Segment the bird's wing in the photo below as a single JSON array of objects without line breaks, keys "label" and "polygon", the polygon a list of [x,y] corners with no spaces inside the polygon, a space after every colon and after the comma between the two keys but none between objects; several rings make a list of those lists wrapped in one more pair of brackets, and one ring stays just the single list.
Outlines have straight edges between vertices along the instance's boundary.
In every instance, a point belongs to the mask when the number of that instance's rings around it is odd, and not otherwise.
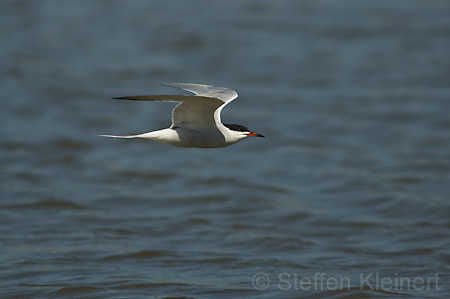
[{"label": "bird's wing", "polygon": [[188,91],[195,94],[195,96],[171,95],[156,95],[140,96],[120,97],[115,99],[154,101],[170,101],[179,103],[172,112],[172,127],[183,127],[195,130],[198,129],[207,129],[214,128],[216,122],[221,123],[220,113],[224,106],[239,96],[234,90],[223,87],[216,87],[208,85],[185,83],[171,83],[166,85]]},{"label": "bird's wing", "polygon": [[216,122],[220,123],[221,119],[220,114],[224,106],[238,97],[237,92],[231,89],[223,87],[217,87],[209,85],[198,84],[186,83],[166,83],[162,85],[164,85],[173,87],[188,91],[198,96],[218,99],[223,101],[223,105],[219,106],[217,110],[215,110],[214,117]]},{"label": "bird's wing", "polygon": [[217,109],[224,104],[224,101],[215,98],[200,96],[167,95],[143,95],[141,96],[136,96],[120,97],[115,99],[148,101],[164,101],[179,102],[180,104],[175,107],[172,112],[172,123],[171,127],[182,127],[194,130],[207,130],[215,127],[216,120],[215,119],[214,114]]},{"label": "bird's wing", "polygon": [[209,85],[198,84],[186,83],[164,83],[163,85],[169,86],[177,88],[188,91],[195,94],[195,95],[200,96],[220,99],[221,100],[226,103],[231,101],[238,97],[238,94],[233,90],[228,88],[222,87],[217,87]]}]

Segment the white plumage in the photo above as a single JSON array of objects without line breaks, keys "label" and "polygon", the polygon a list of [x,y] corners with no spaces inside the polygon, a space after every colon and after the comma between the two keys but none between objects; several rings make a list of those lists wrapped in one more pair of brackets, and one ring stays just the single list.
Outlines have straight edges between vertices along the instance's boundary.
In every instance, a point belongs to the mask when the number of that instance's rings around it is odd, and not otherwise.
[{"label": "white plumage", "polygon": [[258,137],[265,137],[260,134],[250,131],[247,127],[234,124],[222,124],[220,115],[223,107],[235,99],[238,95],[234,90],[223,87],[216,87],[208,85],[185,83],[163,84],[191,92],[196,95],[151,95],[120,97],[115,99],[150,101],[163,101],[180,102],[172,111],[172,124],[169,128],[136,135],[116,136],[118,135],[101,135],[99,136],[118,138],[141,138],[148,139],[176,146],[183,147],[213,148],[229,146],[249,136]]}]

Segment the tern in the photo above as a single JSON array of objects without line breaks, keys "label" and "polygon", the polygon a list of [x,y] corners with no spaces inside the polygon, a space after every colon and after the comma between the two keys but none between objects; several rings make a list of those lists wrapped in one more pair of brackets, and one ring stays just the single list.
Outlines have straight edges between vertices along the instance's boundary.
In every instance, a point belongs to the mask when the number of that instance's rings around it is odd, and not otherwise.
[{"label": "tern", "polygon": [[234,90],[223,87],[216,87],[209,85],[186,83],[170,83],[165,85],[181,89],[192,93],[195,95],[148,95],[119,97],[113,99],[147,101],[167,101],[180,103],[172,110],[172,123],[170,127],[165,129],[134,135],[116,136],[118,135],[100,135],[100,136],[116,138],[139,138],[148,139],[180,147],[213,148],[225,147],[236,143],[248,137],[265,137],[258,133],[250,131],[246,126],[234,124],[222,124],[220,115],[223,108],[229,103],[239,96]]}]

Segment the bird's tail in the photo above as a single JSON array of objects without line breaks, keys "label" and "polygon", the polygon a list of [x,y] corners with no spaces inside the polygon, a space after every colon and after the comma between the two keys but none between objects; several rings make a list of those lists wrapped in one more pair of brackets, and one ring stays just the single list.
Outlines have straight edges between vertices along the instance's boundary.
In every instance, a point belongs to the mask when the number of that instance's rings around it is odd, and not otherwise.
[{"label": "bird's tail", "polygon": [[145,133],[133,135],[97,135],[102,137],[117,138],[124,138],[128,139],[135,138],[154,139],[158,137],[154,132],[147,132],[149,133]]},{"label": "bird's tail", "polygon": [[119,138],[139,138],[138,136],[140,135],[127,135],[123,136],[113,135],[99,135],[97,136],[104,137]]}]

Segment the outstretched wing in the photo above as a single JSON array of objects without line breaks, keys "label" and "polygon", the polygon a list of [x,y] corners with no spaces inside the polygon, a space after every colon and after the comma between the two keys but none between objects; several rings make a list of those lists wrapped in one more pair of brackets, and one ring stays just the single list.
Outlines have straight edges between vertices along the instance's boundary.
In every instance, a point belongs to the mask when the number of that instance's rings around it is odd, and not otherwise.
[{"label": "outstretched wing", "polygon": [[206,130],[215,128],[215,122],[214,114],[217,109],[225,103],[221,100],[207,97],[195,96],[171,95],[144,95],[142,96],[138,96],[120,97],[115,99],[150,101],[163,101],[180,102],[172,111],[172,123],[171,127],[182,127],[194,130]]},{"label": "outstretched wing", "polygon": [[222,87],[217,87],[209,85],[200,84],[184,83],[164,83],[163,85],[169,86],[177,88],[191,92],[198,96],[208,97],[213,98],[219,99],[226,103],[230,102],[239,96],[234,90],[228,88]]},{"label": "outstretched wing", "polygon": [[219,106],[217,110],[215,110],[214,117],[216,122],[221,123],[221,119],[220,114],[224,106],[238,97],[237,92],[231,89],[223,87],[217,87],[209,85],[200,84],[184,83],[166,83],[162,85],[164,85],[173,87],[188,91],[193,93],[199,96],[218,99],[223,101],[223,105]]},{"label": "outstretched wing", "polygon": [[115,99],[150,101],[164,101],[179,102],[180,104],[176,106],[172,112],[172,127],[183,127],[195,130],[207,130],[215,127],[215,122],[221,122],[220,113],[223,107],[237,97],[237,93],[230,89],[222,87],[217,87],[199,84],[181,83],[163,84],[165,85],[175,87],[194,93],[196,96],[170,95],[150,95],[138,96],[120,97]]}]

